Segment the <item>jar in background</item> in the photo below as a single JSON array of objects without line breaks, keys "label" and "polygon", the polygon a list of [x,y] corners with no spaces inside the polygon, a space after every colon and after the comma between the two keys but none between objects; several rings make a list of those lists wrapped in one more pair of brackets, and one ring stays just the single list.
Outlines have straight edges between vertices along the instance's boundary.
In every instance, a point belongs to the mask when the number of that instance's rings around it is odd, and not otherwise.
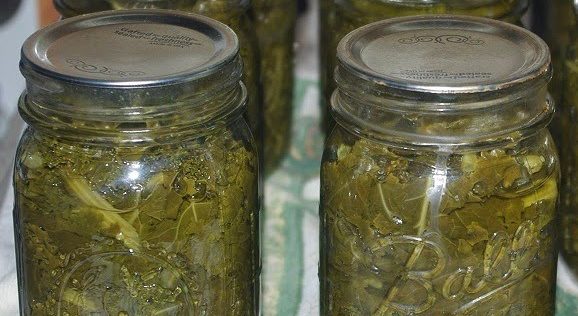
[{"label": "jar in background", "polygon": [[253,21],[249,16],[251,3],[250,0],[185,0],[188,5],[183,8],[184,11],[193,12],[207,16],[226,24],[233,29],[239,38],[240,48],[240,55],[243,61],[243,79],[248,91],[248,120],[254,135],[261,150],[263,146],[263,104],[262,99],[263,95],[261,81],[259,49],[259,45],[255,26]]},{"label": "jar in background", "polygon": [[554,144],[546,127],[553,115],[553,105],[548,101],[546,85],[551,76],[550,57],[546,44],[532,33],[514,25],[488,19],[454,16],[422,17],[388,19],[360,28],[344,37],[338,48],[337,89],[332,96],[332,112],[338,123],[326,142],[321,171],[321,254],[320,273],[321,315],[553,315],[554,309],[557,252],[556,231],[559,167]]},{"label": "jar in background", "polygon": [[[541,36],[549,46],[552,57],[553,77],[549,84],[549,91],[557,107],[562,107],[564,104],[562,92],[566,84],[564,79],[566,54],[571,41],[572,32],[576,24],[576,17],[574,11],[574,4],[572,0],[538,0],[533,2],[532,9],[532,31]],[[552,124],[550,124],[550,131],[558,146],[562,145],[562,139],[567,130],[563,125],[567,122],[566,118],[560,117],[564,114],[562,108],[558,108],[555,114]],[[565,157],[561,154],[560,161],[563,170],[566,164]],[[559,151],[563,149],[558,148]]]},{"label": "jar in background", "polygon": [[[435,0],[431,1],[415,0],[325,0],[334,2],[330,6],[332,15],[327,19],[328,23],[332,20],[340,22],[328,25],[325,29],[328,34],[320,36],[328,36],[327,44],[321,46],[321,63],[320,67],[325,78],[321,79],[322,84],[321,89],[326,101],[320,103],[329,105],[332,93],[335,88],[333,75],[337,62],[335,54],[338,44],[345,35],[357,28],[370,23],[389,18],[427,14],[460,14],[485,17],[521,24],[520,20],[528,4],[528,0]],[[329,133],[334,124],[331,116],[327,116],[324,123]]]},{"label": "jar in background", "polygon": [[[128,9],[138,9],[136,8],[147,9],[153,8],[160,9],[169,9],[178,10],[190,5],[197,0],[103,0],[109,2],[111,7],[115,10]],[[78,0],[61,0],[65,2],[69,1],[73,2]]]},{"label": "jar in background", "polygon": [[[248,91],[248,122],[260,148],[262,141],[262,119],[263,121],[259,57],[257,36],[253,22],[249,17],[250,1],[246,0],[97,0],[93,3],[105,3],[109,8],[118,9],[151,8],[178,10],[201,14],[217,20],[232,28],[235,32],[239,39],[240,55],[243,61],[243,81]],[[76,10],[67,10],[67,8],[76,8],[80,2],[85,4],[86,0],[54,0],[55,8],[66,18],[90,12],[100,11],[95,7],[91,7],[88,12],[86,7]]]},{"label": "jar in background", "polygon": [[[556,125],[551,128],[560,139],[558,146],[560,154],[562,177],[561,203],[560,207],[562,220],[562,253],[566,262],[576,275],[578,275],[578,198],[577,194],[578,176],[578,152],[577,148],[578,140],[578,29],[575,24],[570,34],[570,38],[567,42],[565,54],[557,57],[564,57],[561,61],[563,72],[559,82],[562,84],[561,94],[562,100],[558,107],[560,113],[555,121]],[[571,10],[574,21],[576,21],[578,8]]]},{"label": "jar in background", "polygon": [[264,122],[263,126],[265,171],[272,171],[278,164],[290,145],[291,131],[294,75],[293,70],[295,29],[297,14],[297,0],[254,0],[252,4],[254,11],[256,28],[260,46],[261,68],[261,75],[263,87],[263,108]]},{"label": "jar in background", "polygon": [[112,9],[111,5],[108,0],[53,0],[54,5],[60,14],[64,17],[70,17],[82,14],[93,13]]},{"label": "jar in background", "polygon": [[21,313],[30,315],[257,315],[259,298],[259,168],[255,142],[243,117],[247,92],[241,82],[242,70],[236,35],[223,24],[203,16],[155,10],[132,10],[121,12],[102,12],[64,20],[34,34],[24,43],[21,65],[28,86],[20,101],[20,113],[30,126],[21,139],[15,163],[15,199],[14,220]]},{"label": "jar in background", "polygon": [[332,89],[328,86],[334,86],[332,82],[328,84],[327,80],[332,80],[334,74],[328,73],[334,70],[329,69],[328,62],[335,53],[335,49],[332,50],[328,49],[331,39],[331,34],[334,29],[333,25],[335,16],[333,8],[334,8],[334,0],[319,0],[319,45],[319,84],[320,90],[319,99],[319,103],[322,120],[321,125],[321,129],[327,133],[329,130],[330,119],[328,98],[326,96],[331,94],[328,89]]},{"label": "jar in background", "polygon": [[[554,71],[552,80],[549,86],[549,90],[556,104],[561,104],[561,94],[563,83],[562,73],[564,72],[564,58],[567,48],[570,43],[572,31],[575,27],[576,23],[576,19],[572,0],[540,0],[535,2],[534,6],[544,9],[539,11],[533,11],[533,23],[532,30],[543,38],[550,48],[552,59],[552,63]],[[539,21],[541,28],[534,27]],[[538,3],[543,4],[538,7]]]}]

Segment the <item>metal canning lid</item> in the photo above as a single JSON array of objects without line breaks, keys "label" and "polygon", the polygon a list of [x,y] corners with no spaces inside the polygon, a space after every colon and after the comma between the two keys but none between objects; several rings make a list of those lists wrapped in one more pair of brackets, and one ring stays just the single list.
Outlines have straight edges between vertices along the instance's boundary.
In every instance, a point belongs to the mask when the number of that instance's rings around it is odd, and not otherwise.
[{"label": "metal canning lid", "polygon": [[202,16],[171,11],[170,10],[134,10],[109,11],[80,16],[61,21],[37,32],[27,39],[22,48],[21,67],[40,74],[49,78],[74,84],[107,88],[135,88],[162,86],[184,83],[219,74],[223,67],[236,61],[239,48],[237,36],[229,27],[215,20]]},{"label": "metal canning lid", "polygon": [[371,24],[351,32],[340,42],[337,54],[341,71],[399,96],[411,95],[443,100],[460,95],[479,95],[521,88],[547,82],[551,76],[550,57],[547,45],[536,35],[522,28],[506,23],[489,19],[448,15],[444,16],[426,16],[391,19]]}]

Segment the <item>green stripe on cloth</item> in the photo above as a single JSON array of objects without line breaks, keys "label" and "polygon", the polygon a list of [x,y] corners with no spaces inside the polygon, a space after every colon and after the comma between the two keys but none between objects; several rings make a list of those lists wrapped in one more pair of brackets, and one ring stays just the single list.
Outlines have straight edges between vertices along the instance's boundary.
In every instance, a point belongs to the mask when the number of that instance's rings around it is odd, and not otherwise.
[{"label": "green stripe on cloth", "polygon": [[294,97],[293,120],[300,124],[294,124],[292,131],[291,148],[278,169],[265,180],[264,247],[264,266],[263,270],[264,284],[264,298],[263,315],[296,315],[299,310],[302,295],[304,267],[305,260],[303,256],[303,224],[304,212],[310,213],[318,208],[317,201],[306,200],[303,195],[303,189],[307,181],[318,176],[323,143],[323,139],[318,128],[319,117],[314,114],[318,110],[308,111],[306,107],[317,106],[315,102],[318,94],[318,85],[316,81],[306,80],[297,80],[294,89]]},{"label": "green stripe on cloth", "polygon": [[285,262],[284,274],[280,285],[281,289],[281,299],[277,306],[278,310],[277,315],[296,315],[301,302],[301,291],[302,287],[304,263],[303,258],[302,222],[303,218],[302,214],[302,210],[298,204],[288,203],[284,215],[286,225],[285,230],[288,244],[285,248],[285,255],[287,259]]},{"label": "green stripe on cloth", "polygon": [[567,292],[560,287],[557,288],[556,309],[556,316],[573,316],[578,315],[578,298]]}]

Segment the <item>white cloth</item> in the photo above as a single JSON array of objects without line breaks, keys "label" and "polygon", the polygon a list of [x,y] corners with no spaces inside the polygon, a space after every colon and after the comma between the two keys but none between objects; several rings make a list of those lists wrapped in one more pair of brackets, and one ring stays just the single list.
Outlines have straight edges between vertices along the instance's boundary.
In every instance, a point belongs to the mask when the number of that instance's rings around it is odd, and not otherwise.
[{"label": "white cloth", "polygon": [[19,71],[20,48],[25,39],[37,29],[37,0],[23,0],[16,15],[11,18],[8,22],[0,26],[0,41],[1,45],[0,52],[0,316],[11,316],[18,315],[18,298],[12,215],[13,201],[13,194],[11,177],[13,165],[13,159],[18,139],[24,124],[18,117],[17,108],[18,97],[24,88],[24,80]]},{"label": "white cloth", "polygon": [[0,315],[18,315],[18,309],[17,282],[15,263],[13,231],[12,214],[13,197],[12,187],[10,186],[8,191],[1,206],[0,213],[0,232],[1,236],[0,241]]}]

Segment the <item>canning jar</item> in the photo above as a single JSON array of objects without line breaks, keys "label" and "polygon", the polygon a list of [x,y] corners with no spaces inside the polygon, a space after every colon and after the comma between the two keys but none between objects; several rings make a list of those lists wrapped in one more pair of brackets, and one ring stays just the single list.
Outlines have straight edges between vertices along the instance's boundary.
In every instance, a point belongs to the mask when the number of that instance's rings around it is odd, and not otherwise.
[{"label": "canning jar", "polygon": [[29,125],[20,142],[15,165],[15,199],[14,220],[21,313],[25,315],[256,315],[258,311],[259,273],[259,169],[255,143],[243,117],[247,92],[241,82],[242,67],[238,54],[238,41],[232,30],[217,21],[202,16],[155,10],[92,13],[61,21],[32,35],[23,46],[21,68],[28,84],[19,104],[20,113]]},{"label": "canning jar", "polygon": [[557,252],[556,241],[556,209],[558,196],[559,168],[555,147],[546,127],[553,113],[553,105],[548,101],[546,85],[551,76],[549,48],[537,36],[514,25],[488,19],[453,16],[421,17],[389,19],[360,28],[344,37],[338,48],[337,88],[332,97],[332,109],[337,125],[326,142],[321,171],[321,257],[320,274],[322,315],[553,315]]},{"label": "canning jar", "polygon": [[111,5],[108,0],[53,0],[54,5],[59,13],[64,17],[70,17],[82,14],[98,12],[112,9]]},{"label": "canning jar", "polygon": [[[562,99],[563,90],[566,83],[564,78],[566,58],[565,56],[569,47],[573,30],[576,24],[576,19],[573,0],[538,0],[533,3],[532,8],[532,30],[543,38],[549,46],[552,58],[553,76],[549,84],[549,91],[557,107],[563,106],[565,102]],[[550,128],[553,137],[556,141],[558,146],[560,146],[565,133],[563,113],[562,109],[558,108],[556,112]],[[563,154],[560,157],[561,166],[565,165]]]},{"label": "canning jar", "polygon": [[[105,3],[109,9],[124,9],[147,8],[167,9],[178,10],[201,14],[217,20],[225,24],[234,30],[239,39],[240,55],[243,61],[243,81],[248,91],[248,122],[255,137],[260,147],[262,142],[262,102],[258,43],[255,28],[249,16],[250,0],[96,0],[89,2],[95,5]],[[96,7],[82,7],[77,10],[71,10],[66,8],[78,8],[78,3],[85,3],[87,0],[54,0],[55,8],[66,18],[86,13],[105,10],[103,5],[99,5],[100,10]]]},{"label": "canning jar", "polygon": [[291,131],[294,75],[293,70],[294,48],[293,50],[297,12],[297,0],[254,0],[252,3],[254,10],[256,29],[260,47],[261,75],[263,87],[264,143],[265,171],[272,171],[287,150],[290,142]]},{"label": "canning jar", "polygon": [[[560,115],[557,116],[556,125],[552,127],[560,139],[559,148],[562,171],[561,209],[563,238],[562,236],[562,251],[565,260],[574,273],[578,276],[578,197],[576,196],[578,189],[574,186],[578,185],[578,151],[576,147],[578,139],[578,28],[574,25],[565,53],[563,61],[562,86],[561,94],[562,100],[559,106]],[[578,8],[573,11],[574,20],[576,20]]]},{"label": "canning jar", "polygon": [[[576,23],[576,18],[574,13],[572,0],[550,0],[546,1],[543,0],[536,2],[543,3],[541,12],[533,11],[533,30],[540,35],[547,42],[551,52],[554,74],[549,90],[557,105],[561,103],[561,92],[563,84],[563,79],[561,75],[564,71],[564,58],[567,48],[570,43],[571,35]],[[535,28],[537,23],[541,23],[542,28]]]},{"label": "canning jar", "polygon": [[[328,44],[322,47],[321,67],[326,78],[322,79],[323,84],[322,88],[326,103],[329,102],[332,93],[335,88],[333,74],[337,62],[335,54],[339,41],[348,33],[361,26],[387,18],[418,15],[423,14],[460,14],[492,18],[520,24],[520,20],[528,4],[528,0],[329,0],[334,2],[332,6],[332,19],[339,22],[333,23],[327,27]],[[324,122],[329,129],[334,125],[331,119],[329,115],[325,118],[330,122]]]},{"label": "canning jar", "polygon": [[332,88],[328,86],[334,87],[333,83],[330,84],[326,81],[332,80],[333,76],[332,72],[333,68],[329,69],[328,62],[336,51],[329,49],[331,38],[331,34],[334,29],[333,23],[335,18],[334,5],[334,0],[319,0],[319,23],[318,27],[319,35],[319,61],[320,65],[319,70],[319,85],[321,92],[319,95],[319,102],[322,120],[322,130],[329,131],[329,115],[328,111],[329,107],[326,96],[331,94],[327,92]]},{"label": "canning jar", "polygon": [[263,136],[263,104],[262,100],[263,94],[261,83],[259,48],[258,40],[254,23],[250,16],[250,0],[185,0],[188,4],[183,10],[200,14],[210,17],[224,23],[233,29],[239,38],[240,46],[240,55],[243,61],[243,79],[248,91],[248,118],[251,128],[259,146],[262,150]]}]

